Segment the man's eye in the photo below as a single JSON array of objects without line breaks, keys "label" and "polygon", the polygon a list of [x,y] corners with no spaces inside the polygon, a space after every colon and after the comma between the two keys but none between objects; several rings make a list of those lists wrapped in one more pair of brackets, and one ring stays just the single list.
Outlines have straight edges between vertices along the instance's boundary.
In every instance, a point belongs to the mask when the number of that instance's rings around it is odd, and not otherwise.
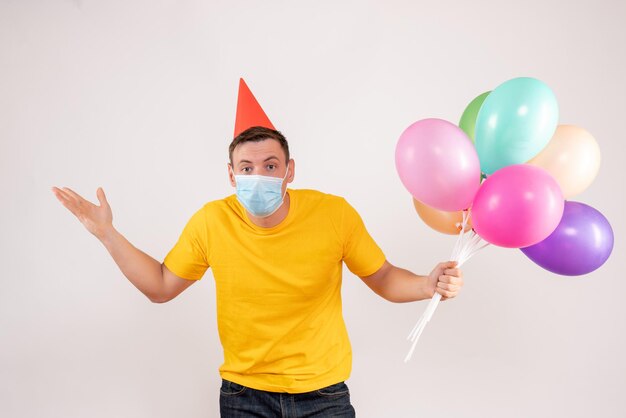
[{"label": "man's eye", "polygon": [[247,173],[248,172],[252,169],[249,167],[244,167],[242,170],[242,171]]},{"label": "man's eye", "polygon": [[277,166],[271,164],[266,167],[270,170],[274,170],[276,167]]}]

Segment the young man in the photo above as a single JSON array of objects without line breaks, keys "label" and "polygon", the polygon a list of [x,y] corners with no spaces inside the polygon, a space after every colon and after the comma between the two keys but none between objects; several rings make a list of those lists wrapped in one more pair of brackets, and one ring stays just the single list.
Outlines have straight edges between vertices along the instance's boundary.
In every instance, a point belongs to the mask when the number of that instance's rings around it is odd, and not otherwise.
[{"label": "young man", "polygon": [[134,247],[113,228],[111,211],[101,188],[97,190],[100,208],[86,201],[68,188],[54,189],[59,200],[79,218],[87,228],[103,242],[126,277],[155,303],[168,302],[201,278],[210,266],[215,279],[220,340],[224,350],[224,362],[221,367],[220,411],[223,417],[313,417],[353,417],[355,413],[345,381],[350,375],[352,359],[351,348],[341,311],[342,262],[377,294],[392,302],[406,302],[427,299],[440,292],[443,300],[457,295],[463,283],[461,272],[453,262],[441,263],[427,276],[421,276],[391,265],[367,231],[359,215],[344,198],[312,190],[286,188],[295,177],[295,161],[290,157],[287,140],[273,126],[241,79],[235,137],[230,146],[228,172],[235,194],[206,204],[192,215],[175,245],[161,264]]}]

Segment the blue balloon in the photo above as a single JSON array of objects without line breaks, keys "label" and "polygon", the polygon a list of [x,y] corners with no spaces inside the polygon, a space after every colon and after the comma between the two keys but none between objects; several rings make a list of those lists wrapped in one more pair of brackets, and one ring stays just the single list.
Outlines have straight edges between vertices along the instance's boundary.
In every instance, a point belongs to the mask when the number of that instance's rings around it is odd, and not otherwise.
[{"label": "blue balloon", "polygon": [[509,165],[525,163],[538,154],[550,141],[557,127],[559,113],[557,100],[551,89],[545,84],[539,80],[527,77],[510,79],[494,89],[487,97],[481,107],[477,116],[475,130],[475,142],[481,165],[481,170],[486,174],[491,174],[497,170]]}]

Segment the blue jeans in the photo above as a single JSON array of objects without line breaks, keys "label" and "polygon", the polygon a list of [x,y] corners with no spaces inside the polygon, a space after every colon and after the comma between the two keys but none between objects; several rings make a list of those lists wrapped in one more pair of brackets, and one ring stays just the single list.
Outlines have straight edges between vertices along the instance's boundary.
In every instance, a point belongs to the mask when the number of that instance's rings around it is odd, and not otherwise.
[{"label": "blue jeans", "polygon": [[222,418],[238,418],[259,417],[266,418],[335,417],[348,418],[355,417],[355,411],[350,402],[350,396],[348,386],[343,382],[337,383],[315,391],[295,394],[271,392],[254,389],[223,379],[220,391],[220,414]]}]

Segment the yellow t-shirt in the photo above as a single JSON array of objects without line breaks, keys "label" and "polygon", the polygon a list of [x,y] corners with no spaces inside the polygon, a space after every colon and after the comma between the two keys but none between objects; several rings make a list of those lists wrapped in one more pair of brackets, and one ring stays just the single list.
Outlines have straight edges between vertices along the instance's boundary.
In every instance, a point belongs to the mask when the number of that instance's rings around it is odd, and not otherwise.
[{"label": "yellow t-shirt", "polygon": [[287,217],[276,227],[265,228],[254,225],[235,195],[207,203],[192,215],[175,245],[164,259],[164,263],[175,275],[192,280],[200,279],[210,265],[213,270],[216,286],[218,330],[224,353],[224,361],[219,370],[222,378],[256,389],[277,392],[300,393],[315,390],[347,379],[351,372],[352,352],[342,313],[341,291],[342,260],[356,276],[366,276],[375,273],[383,264],[386,257],[367,231],[360,216],[344,198],[313,190],[289,189],[290,205]]}]

